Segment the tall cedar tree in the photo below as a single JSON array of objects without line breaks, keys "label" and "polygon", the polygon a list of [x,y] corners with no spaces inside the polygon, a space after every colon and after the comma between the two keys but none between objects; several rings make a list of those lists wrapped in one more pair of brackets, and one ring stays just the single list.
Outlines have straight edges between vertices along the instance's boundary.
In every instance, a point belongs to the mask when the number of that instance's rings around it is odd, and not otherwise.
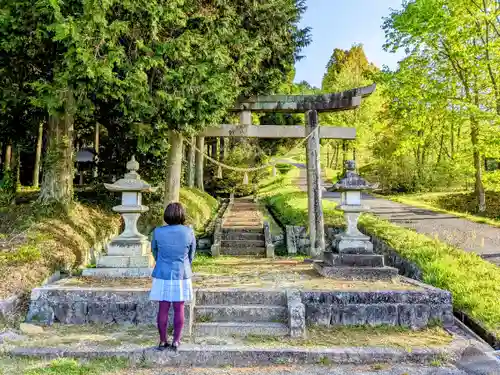
[{"label": "tall cedar tree", "polygon": [[[24,113],[31,104],[46,112],[48,144],[44,159],[44,170],[40,198],[43,203],[57,202],[67,205],[71,202],[73,190],[73,135],[76,128],[93,128],[97,117],[104,126],[118,122],[125,128],[140,128],[155,136],[149,139],[164,139],[168,131],[192,132],[217,123],[239,96],[272,91],[283,81],[292,68],[300,50],[309,40],[308,29],[298,29],[298,23],[305,8],[305,0],[274,0],[263,2],[248,0],[104,0],[42,0],[38,1],[16,0],[0,0],[1,69],[9,78],[2,78],[2,111],[12,113],[13,120],[0,120],[4,133],[21,121],[17,113]],[[13,103],[19,91],[28,99],[19,104]],[[16,66],[26,67],[22,72],[15,71]]]}]

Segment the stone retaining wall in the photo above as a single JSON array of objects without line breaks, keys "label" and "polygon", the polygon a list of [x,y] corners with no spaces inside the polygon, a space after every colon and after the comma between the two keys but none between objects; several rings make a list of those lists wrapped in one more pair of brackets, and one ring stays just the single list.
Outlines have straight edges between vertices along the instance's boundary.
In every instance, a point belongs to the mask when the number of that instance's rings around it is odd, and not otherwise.
[{"label": "stone retaining wall", "polygon": [[[77,325],[88,324],[113,324],[156,325],[158,307],[158,303],[149,300],[149,289],[135,289],[127,290],[121,289],[77,288],[49,287],[35,288],[32,292],[29,311],[26,320],[28,322],[50,325],[56,323]],[[186,323],[184,329],[187,335],[191,329],[191,319],[194,302],[185,305],[185,317]],[[169,319],[172,323],[173,308],[171,309]]]},{"label": "stone retaining wall", "polygon": [[210,221],[207,225],[207,227],[204,234],[197,239],[197,251],[204,253],[210,253],[212,245],[214,241],[215,232],[217,229],[217,222],[223,215],[226,210],[229,203],[229,199],[222,199],[220,203],[218,210],[216,214]]},{"label": "stone retaining wall", "polygon": [[[404,281],[417,284],[418,290],[381,291],[287,291],[288,320],[291,336],[300,337],[304,335],[306,325],[337,326],[381,325],[402,326],[418,329],[433,324],[450,325],[453,321],[451,298],[451,293],[408,280]],[[66,287],[55,284],[33,290],[27,321],[49,325],[54,323],[69,324],[121,324],[156,325],[157,303],[149,301],[149,289],[88,288]],[[260,303],[265,303],[260,290],[241,290],[233,289],[230,294],[246,301],[254,299]],[[195,302],[186,305],[185,314],[187,335],[191,332],[194,316],[193,311]],[[197,291],[197,299],[204,299],[207,292]],[[222,304],[232,304],[226,298]]]},{"label": "stone retaining wall", "polygon": [[413,329],[423,328],[431,324],[453,325],[452,297],[450,293],[418,283],[422,290],[382,291],[365,292],[357,291],[331,291],[327,292],[315,291],[302,292],[301,297],[306,309],[306,323],[323,326],[335,326],[384,325],[409,327]]}]

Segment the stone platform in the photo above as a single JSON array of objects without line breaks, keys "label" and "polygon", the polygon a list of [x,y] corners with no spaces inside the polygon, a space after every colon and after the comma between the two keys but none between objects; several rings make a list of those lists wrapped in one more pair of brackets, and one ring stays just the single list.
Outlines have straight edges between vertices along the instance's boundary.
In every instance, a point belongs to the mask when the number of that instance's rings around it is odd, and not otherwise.
[{"label": "stone platform", "polygon": [[271,337],[267,336],[183,337],[182,344],[177,356],[170,352],[159,353],[154,348],[157,335],[156,326],[109,325],[95,324],[86,326],[64,325],[56,325],[44,328],[22,335],[10,335],[11,339],[3,341],[0,345],[2,352],[11,356],[50,359],[65,357],[87,360],[100,358],[105,359],[115,358],[128,360],[132,364],[169,366],[259,366],[293,364],[384,364],[405,362],[410,363],[427,364],[433,361],[445,362],[460,359],[466,350],[472,343],[467,335],[456,329],[444,330],[440,328],[433,328],[415,332],[398,329],[364,327],[340,328],[310,327],[310,338]]},{"label": "stone platform", "polygon": [[[407,285],[392,288],[390,283],[379,285],[377,290],[356,290],[356,284],[330,284],[333,288],[326,288],[299,280],[269,284],[264,287],[246,286],[239,288],[215,287],[210,289],[199,287],[199,283],[207,285],[203,278],[195,284],[195,299],[186,309],[187,332],[202,336],[259,335],[284,335],[301,336],[305,335],[307,325],[334,326],[353,326],[370,325],[399,326],[420,329],[432,324],[450,325],[453,321],[451,298],[450,293],[404,278],[400,283]],[[87,285],[85,279],[67,279],[32,290],[29,313],[26,321],[50,325],[54,323],[71,324],[126,324],[141,325],[156,324],[157,303],[149,301],[149,280],[131,280],[125,285],[118,280],[105,280]],[[235,280],[227,280],[227,284],[237,285]]]},{"label": "stone platform", "polygon": [[46,336],[38,341],[33,339],[3,349],[15,356],[52,358],[63,356],[81,358],[126,358],[158,365],[179,365],[234,366],[283,363],[386,363],[404,361],[421,363],[462,351],[465,342],[460,335],[449,335],[454,329],[450,293],[405,278],[389,281],[353,281],[326,279],[316,274],[311,265],[298,260],[232,257],[200,260],[195,266],[195,299],[186,306],[182,348],[176,358],[166,353],[156,353],[150,347],[156,343],[156,323],[157,303],[148,300],[151,279],[115,279],[77,278],[65,279],[33,290],[27,322],[44,326]]}]

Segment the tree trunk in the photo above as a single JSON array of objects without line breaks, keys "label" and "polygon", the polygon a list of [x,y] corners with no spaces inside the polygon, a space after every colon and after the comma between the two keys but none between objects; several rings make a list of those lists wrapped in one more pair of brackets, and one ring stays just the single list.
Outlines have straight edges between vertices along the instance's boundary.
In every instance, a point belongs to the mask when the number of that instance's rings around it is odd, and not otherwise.
[{"label": "tree trunk", "polygon": [[343,141],[342,146],[342,169],[344,173],[345,171],[345,162],[347,161],[348,145],[346,141]]},{"label": "tree trunk", "polygon": [[179,202],[180,196],[180,190],[182,169],[183,149],[183,138],[181,134],[177,132],[171,131],[169,133],[169,141],[170,145],[165,185],[165,206],[173,202]]},{"label": "tree trunk", "polygon": [[212,140],[211,149],[211,156],[213,159],[217,159],[218,158],[217,145],[217,138],[215,138]]},{"label": "tree trunk", "polygon": [[339,157],[340,149],[339,151],[339,146],[340,145],[336,144],[335,149],[335,160],[334,169],[337,170],[338,170]]},{"label": "tree trunk", "polygon": [[15,190],[17,193],[17,188],[20,183],[21,169],[21,150],[19,146],[16,146],[15,151],[14,164],[13,168],[15,171]]},{"label": "tree trunk", "polygon": [[4,172],[9,171],[11,170],[12,158],[12,144],[8,143],[6,147],[5,155],[4,168]]},{"label": "tree trunk", "polygon": [[74,168],[73,157],[73,138],[74,124],[73,120],[74,102],[72,91],[68,91],[65,104],[64,103],[65,110],[64,114],[50,116],[47,129],[47,150],[44,158],[43,175],[39,199],[41,203],[45,204],[58,203],[68,208],[73,198],[73,172]]},{"label": "tree trunk", "polygon": [[43,138],[43,132],[44,126],[43,122],[40,122],[39,127],[37,139],[37,143],[36,150],[34,167],[33,176],[33,181],[32,186],[36,188],[40,187],[39,186],[40,174],[40,165],[42,148]]},{"label": "tree trunk", "polygon": [[96,122],[95,126],[94,143],[94,150],[96,155],[95,158],[95,164],[93,170],[93,176],[95,179],[98,178],[98,168],[99,158],[100,138],[100,127],[99,123]]},{"label": "tree trunk", "polygon": [[192,136],[190,139],[191,145],[190,144],[188,148],[187,163],[187,186],[190,188],[194,187],[196,163],[196,151],[194,146],[196,141],[196,137]]},{"label": "tree trunk", "polygon": [[204,189],[203,174],[204,166],[204,154],[203,156],[204,148],[204,137],[196,137],[196,146],[198,150],[196,151],[195,162],[196,165],[195,170],[195,187],[203,192]]},{"label": "tree trunk", "polygon": [[471,118],[471,138],[473,149],[473,159],[475,171],[475,193],[478,205],[478,212],[483,213],[486,211],[486,207],[485,194],[484,186],[482,180],[482,168],[481,155],[479,149],[479,124],[475,118]]},{"label": "tree trunk", "polygon": [[225,139],[224,137],[220,137],[219,146],[219,161],[223,162],[225,158]]},{"label": "tree trunk", "polygon": [[329,167],[330,167],[330,146],[328,142],[325,146],[326,148],[326,166]]}]

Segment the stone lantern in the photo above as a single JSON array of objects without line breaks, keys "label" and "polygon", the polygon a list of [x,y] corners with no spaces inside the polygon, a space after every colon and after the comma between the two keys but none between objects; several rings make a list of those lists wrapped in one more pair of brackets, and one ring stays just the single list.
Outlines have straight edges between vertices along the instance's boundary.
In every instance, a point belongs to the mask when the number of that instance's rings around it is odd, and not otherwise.
[{"label": "stone lantern", "polygon": [[343,211],[346,224],[345,232],[337,235],[333,244],[333,251],[326,251],[323,255],[323,261],[316,263],[315,267],[318,272],[324,276],[341,279],[391,279],[397,276],[397,269],[384,266],[384,256],[373,252],[373,245],[370,238],[359,231],[358,226],[359,215],[363,212],[368,211],[369,207],[362,205],[362,192],[371,190],[376,187],[369,183],[355,172],[355,162],[351,160],[345,162],[346,171],[345,175],[331,190],[341,192],[340,203],[336,208]]},{"label": "stone lantern", "polygon": [[136,172],[139,168],[139,164],[133,156],[126,166],[129,172],[121,179],[111,184],[104,184],[107,190],[114,192],[118,192],[122,194],[121,204],[112,208],[114,211],[120,213],[123,219],[124,225],[124,229],[122,233],[111,240],[107,246],[107,254],[99,257],[96,262],[96,269],[84,269],[83,276],[93,277],[149,277],[151,274],[151,269],[153,262],[150,250],[150,243],[145,235],[141,234],[137,228],[137,223],[141,214],[148,211],[148,207],[142,205],[142,193],[153,192],[156,190],[140,178],[140,175]]},{"label": "stone lantern", "polygon": [[370,184],[355,172],[355,161],[349,160],[345,162],[346,174],[338,183],[334,185],[333,189],[341,193],[340,203],[336,208],[344,213],[345,222],[347,226],[345,232],[337,236],[335,246],[339,253],[345,252],[368,253],[373,252],[373,245],[368,237],[362,234],[358,229],[358,222],[360,214],[370,209],[366,206],[362,205],[361,196],[361,192],[373,190],[374,186]]}]

